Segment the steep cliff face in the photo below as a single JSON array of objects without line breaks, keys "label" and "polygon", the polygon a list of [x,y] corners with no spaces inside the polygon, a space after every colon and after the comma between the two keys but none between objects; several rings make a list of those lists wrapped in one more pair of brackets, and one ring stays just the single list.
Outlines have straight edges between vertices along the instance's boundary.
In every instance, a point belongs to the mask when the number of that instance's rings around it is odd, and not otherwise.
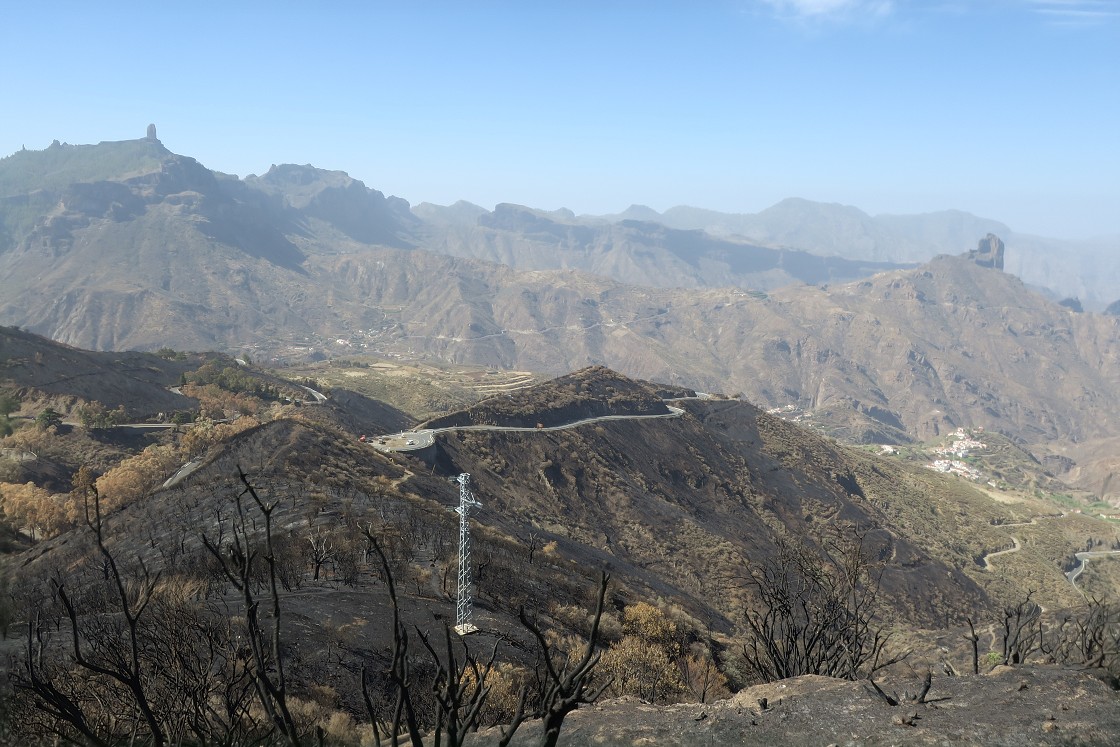
[{"label": "steep cliff face", "polygon": [[273,166],[263,177],[246,177],[245,184],[280,199],[284,207],[302,216],[318,219],[342,232],[350,238],[358,242],[407,248],[414,245],[407,234],[420,223],[411,213],[408,203],[400,198],[386,196],[339,171],[327,171],[308,166],[285,164]]}]

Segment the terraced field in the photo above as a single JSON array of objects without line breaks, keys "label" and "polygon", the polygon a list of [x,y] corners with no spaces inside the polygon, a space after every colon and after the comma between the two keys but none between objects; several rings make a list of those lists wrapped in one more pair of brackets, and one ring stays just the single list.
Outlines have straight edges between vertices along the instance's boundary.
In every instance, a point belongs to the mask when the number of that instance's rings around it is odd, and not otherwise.
[{"label": "terraced field", "polygon": [[421,420],[433,415],[464,408],[486,398],[525,389],[546,378],[527,371],[503,371],[473,367],[452,367],[442,368],[422,363],[355,357],[287,368],[279,372],[292,380],[313,379],[324,389],[343,388],[383,401]]}]

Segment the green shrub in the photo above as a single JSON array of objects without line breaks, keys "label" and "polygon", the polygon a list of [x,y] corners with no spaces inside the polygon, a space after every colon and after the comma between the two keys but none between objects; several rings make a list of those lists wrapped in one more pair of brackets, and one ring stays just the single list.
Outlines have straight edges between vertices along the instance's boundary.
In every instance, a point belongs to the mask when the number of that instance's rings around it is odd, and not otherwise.
[{"label": "green shrub", "polygon": [[56,427],[62,423],[62,418],[60,414],[52,408],[48,407],[37,415],[35,419],[36,424],[44,429],[52,427]]}]

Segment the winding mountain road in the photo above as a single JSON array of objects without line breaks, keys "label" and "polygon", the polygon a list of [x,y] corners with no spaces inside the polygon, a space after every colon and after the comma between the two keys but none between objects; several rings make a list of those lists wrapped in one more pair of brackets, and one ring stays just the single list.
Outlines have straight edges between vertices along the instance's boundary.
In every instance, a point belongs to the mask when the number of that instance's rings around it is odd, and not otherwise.
[{"label": "winding mountain road", "polygon": [[1079,561],[1077,566],[1066,574],[1067,578],[1076,589],[1076,580],[1084,571],[1088,564],[1089,560],[1107,557],[1120,556],[1120,550],[1111,550],[1107,551],[1088,551],[1075,553],[1075,558]]},{"label": "winding mountain road", "polygon": [[[535,427],[484,425],[453,426],[415,431],[406,431],[377,438],[369,442],[376,450],[386,453],[418,451],[433,446],[436,434],[454,431],[488,431],[531,432],[564,430],[604,421],[677,418],[684,414],[684,410],[667,404],[670,413],[653,415],[609,415],[587,418],[560,425]],[[1106,551],[1091,551],[1075,553],[1079,565],[1065,575],[1076,589],[1076,579],[1084,572],[1089,560],[1112,556],[1120,556],[1120,550]],[[991,559],[1019,552],[1023,546],[1018,536],[1008,535],[1014,545],[1010,548],[988,553],[982,557],[985,570],[992,570]],[[999,526],[1008,527],[1036,525],[1039,521],[1063,518],[1068,514],[1035,516],[1024,522],[1007,523]],[[707,395],[699,394],[696,399],[705,399]]]},{"label": "winding mountain road", "polygon": [[983,557],[984,565],[985,569],[991,570],[990,559],[999,556],[1019,552],[1022,546],[1018,538],[1014,536],[1009,536],[1013,543],[1013,547],[1008,549],[989,553]]},{"label": "winding mountain road", "polygon": [[[1042,520],[1065,518],[1067,514],[1063,513],[1059,515],[1042,515],[1031,517],[1029,521],[1005,523],[996,525],[1001,528],[1036,525]],[[1012,535],[1009,536],[1013,543],[1013,547],[1008,549],[992,552],[983,556],[984,569],[991,570],[989,559],[998,556],[1018,552],[1021,548],[1020,540]]]},{"label": "winding mountain road", "polygon": [[[1097,550],[1079,552],[1074,555],[1078,563],[1074,568],[1064,575],[1076,590],[1078,577],[1084,572],[1090,560],[1103,558],[1120,556],[1120,550]],[[986,570],[991,570],[990,559],[1000,556],[1017,552],[1021,549],[1022,545],[1019,539],[1013,535],[1009,535],[1014,547],[1008,549],[992,552],[983,556],[983,563]],[[1029,521],[1003,524],[998,526],[1002,527],[1026,526],[1038,524],[1040,520],[1045,520],[1065,518],[1068,514],[1063,513],[1059,515],[1048,515],[1032,517]]]},{"label": "winding mountain road", "polygon": [[606,415],[587,418],[560,425],[536,427],[485,425],[452,426],[440,428],[410,431],[379,437],[370,442],[373,447],[383,452],[405,452],[419,450],[433,446],[436,434],[454,431],[487,431],[532,432],[553,431],[570,429],[594,423],[616,420],[663,419],[680,417],[684,413],[683,409],[670,405],[666,405],[670,412],[665,414],[643,415]]}]

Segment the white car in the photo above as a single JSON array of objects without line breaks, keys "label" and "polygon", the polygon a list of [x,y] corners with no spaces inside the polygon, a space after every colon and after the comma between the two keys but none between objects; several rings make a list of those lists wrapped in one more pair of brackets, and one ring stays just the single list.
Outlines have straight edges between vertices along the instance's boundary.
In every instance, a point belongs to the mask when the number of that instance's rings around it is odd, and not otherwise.
[{"label": "white car", "polygon": [[413,439],[408,439],[406,443],[406,445],[412,446],[411,445],[416,445],[416,441]]}]

